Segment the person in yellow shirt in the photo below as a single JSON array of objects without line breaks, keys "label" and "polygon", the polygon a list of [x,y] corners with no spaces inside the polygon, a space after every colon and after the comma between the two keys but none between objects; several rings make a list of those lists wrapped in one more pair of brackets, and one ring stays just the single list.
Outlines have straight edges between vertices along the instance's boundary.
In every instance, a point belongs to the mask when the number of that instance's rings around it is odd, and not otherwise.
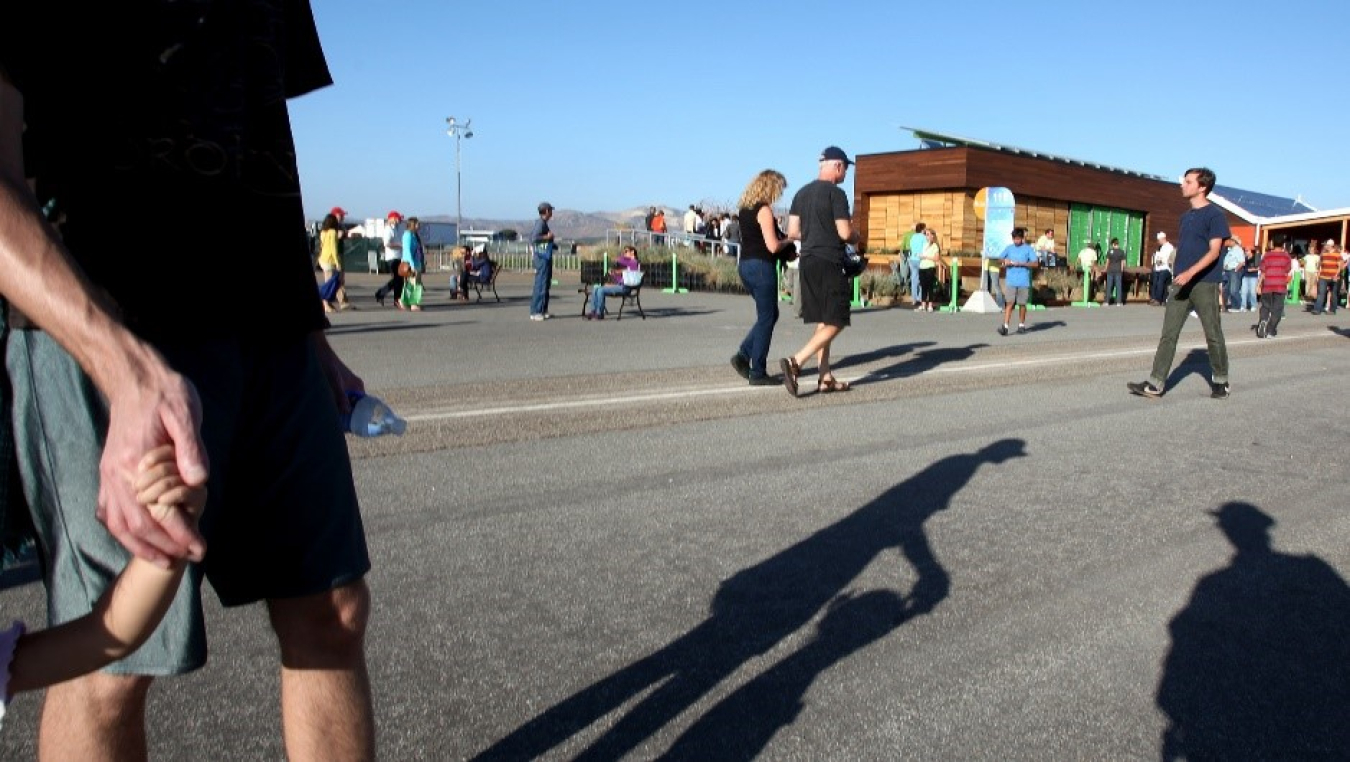
[{"label": "person in yellow shirt", "polygon": [[320,294],[325,312],[331,313],[337,310],[344,310],[352,307],[345,292],[344,279],[339,252],[340,227],[336,215],[328,214],[321,224],[318,264],[325,276],[325,282],[320,288]]}]

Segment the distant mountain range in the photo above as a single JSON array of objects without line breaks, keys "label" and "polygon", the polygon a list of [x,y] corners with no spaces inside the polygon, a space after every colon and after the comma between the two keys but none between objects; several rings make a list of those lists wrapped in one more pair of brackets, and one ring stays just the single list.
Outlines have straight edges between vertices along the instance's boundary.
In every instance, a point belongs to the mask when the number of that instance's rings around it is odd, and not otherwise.
[{"label": "distant mountain range", "polygon": [[[550,225],[558,239],[584,241],[603,239],[607,231],[617,228],[643,230],[647,207],[636,207],[614,212],[584,212],[556,208]],[[464,230],[498,230],[513,229],[519,232],[522,237],[528,234],[534,223],[534,219],[510,220],[466,217],[463,221]],[[672,207],[665,207],[668,230],[673,231],[680,229],[683,210]],[[454,215],[435,215],[422,218],[429,221],[454,222]]]}]

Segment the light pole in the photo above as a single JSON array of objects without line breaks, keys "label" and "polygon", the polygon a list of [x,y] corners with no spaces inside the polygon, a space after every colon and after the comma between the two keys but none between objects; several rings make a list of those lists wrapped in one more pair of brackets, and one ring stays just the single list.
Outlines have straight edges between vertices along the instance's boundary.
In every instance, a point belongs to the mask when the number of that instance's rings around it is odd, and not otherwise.
[{"label": "light pole", "polygon": [[461,138],[472,138],[474,134],[471,128],[471,119],[466,119],[462,124],[458,123],[455,117],[447,117],[447,134],[455,138],[456,144],[456,194],[457,222],[457,241],[462,240],[463,233],[462,224],[462,209],[461,205],[462,191],[461,168],[461,153],[460,148]]}]

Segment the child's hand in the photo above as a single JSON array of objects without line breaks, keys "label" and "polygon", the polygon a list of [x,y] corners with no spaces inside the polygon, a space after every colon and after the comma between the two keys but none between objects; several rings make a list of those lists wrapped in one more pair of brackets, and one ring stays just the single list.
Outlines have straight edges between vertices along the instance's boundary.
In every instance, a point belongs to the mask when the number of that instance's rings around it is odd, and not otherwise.
[{"label": "child's hand", "polygon": [[204,486],[194,487],[187,485],[179,474],[172,445],[164,445],[150,451],[142,458],[133,486],[137,494],[137,500],[151,509],[152,514],[175,508],[181,509],[194,519],[200,518],[206,499],[206,490]]}]

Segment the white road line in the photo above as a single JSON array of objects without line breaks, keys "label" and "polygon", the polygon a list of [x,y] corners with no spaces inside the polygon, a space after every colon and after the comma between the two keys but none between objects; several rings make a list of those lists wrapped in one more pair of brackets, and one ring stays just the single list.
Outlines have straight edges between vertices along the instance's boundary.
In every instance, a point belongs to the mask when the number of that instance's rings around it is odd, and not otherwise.
[{"label": "white road line", "polygon": [[[616,396],[542,403],[528,403],[473,410],[445,411],[429,411],[405,416],[409,422],[447,420],[538,412],[546,412],[638,403],[690,399],[698,397],[770,392],[781,393],[776,387],[752,387],[745,385],[678,390],[662,393]],[[1028,359],[942,366],[928,370],[923,373],[964,373],[1017,368],[1152,354],[1156,348],[1142,348],[1055,355]],[[1276,341],[1288,342],[1325,336],[1315,335],[1281,337],[1263,340],[1254,338],[1228,341],[1227,346],[1238,346]],[[1203,347],[1204,342],[1188,345],[1178,344],[1178,350]]]},{"label": "white road line", "polygon": [[709,389],[693,389],[654,394],[598,398],[545,403],[525,404],[477,410],[433,412],[415,414],[405,417],[409,421],[428,421],[530,412],[540,412],[643,402],[664,401],[707,396],[767,391],[774,387],[735,386]]}]

